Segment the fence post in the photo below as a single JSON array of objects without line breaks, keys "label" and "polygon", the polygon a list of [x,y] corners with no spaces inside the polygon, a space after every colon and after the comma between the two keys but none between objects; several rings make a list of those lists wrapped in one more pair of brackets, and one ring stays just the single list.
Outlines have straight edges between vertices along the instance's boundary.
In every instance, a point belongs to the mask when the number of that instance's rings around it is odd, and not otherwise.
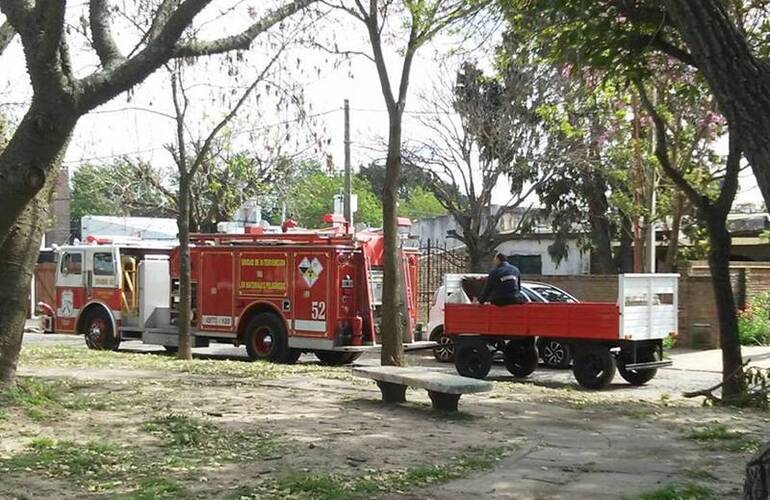
[{"label": "fence post", "polygon": [[429,291],[432,285],[431,276],[431,240],[432,239],[428,238],[427,245],[427,279],[426,281],[427,287],[426,287]]}]

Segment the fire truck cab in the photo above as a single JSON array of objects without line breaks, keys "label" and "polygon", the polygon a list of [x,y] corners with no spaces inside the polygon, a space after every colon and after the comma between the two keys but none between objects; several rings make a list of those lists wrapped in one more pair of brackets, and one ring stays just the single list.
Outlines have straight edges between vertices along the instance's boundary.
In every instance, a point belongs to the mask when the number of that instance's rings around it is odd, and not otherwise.
[{"label": "fire truck cab", "polygon": [[[377,344],[382,290],[383,239],[377,233],[360,233],[354,236],[330,232],[245,235],[205,234],[192,236],[190,252],[191,256],[192,306],[191,331],[193,347],[207,347],[212,341],[246,346],[250,358],[294,363],[302,352],[314,352],[322,362],[332,364],[347,363]],[[179,278],[179,247],[170,245],[108,243],[61,247],[58,251],[54,326],[57,332],[84,334],[88,347],[95,349],[117,349],[122,340],[138,340],[175,350],[178,342]],[[417,282],[418,254],[416,250],[401,249],[408,314],[409,343],[417,322]]]}]

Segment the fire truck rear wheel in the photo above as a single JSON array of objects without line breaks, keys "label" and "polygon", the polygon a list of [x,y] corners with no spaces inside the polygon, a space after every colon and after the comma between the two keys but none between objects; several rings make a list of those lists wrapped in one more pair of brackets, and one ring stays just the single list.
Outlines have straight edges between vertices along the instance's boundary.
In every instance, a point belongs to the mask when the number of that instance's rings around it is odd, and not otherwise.
[{"label": "fire truck rear wheel", "polygon": [[606,388],[611,382],[615,375],[616,369],[616,360],[613,354],[605,347],[596,347],[594,348],[582,348],[577,351],[573,363],[573,374],[580,385],[588,389],[596,390]]},{"label": "fire truck rear wheel", "polygon": [[482,379],[487,376],[491,368],[493,360],[493,355],[486,342],[481,340],[474,341],[464,341],[455,344],[455,366],[458,373],[463,376],[473,378]]},{"label": "fire truck rear wheel", "polygon": [[111,319],[105,312],[99,309],[94,309],[88,312],[83,322],[84,330],[84,335],[87,347],[94,350],[117,350],[121,341],[114,336]]},{"label": "fire truck rear wheel", "polygon": [[289,362],[291,354],[288,344],[288,340],[285,328],[282,320],[273,313],[261,313],[254,316],[247,325],[244,337],[244,341],[250,360],[263,360],[281,363],[285,363]]},{"label": "fire truck rear wheel", "polygon": [[322,364],[332,366],[338,366],[351,363],[359,358],[362,353],[358,352],[330,351],[314,351],[316,356]]},{"label": "fire truck rear wheel", "polygon": [[522,378],[527,377],[533,373],[537,367],[538,363],[538,352],[533,342],[529,341],[508,341],[503,350],[503,355],[506,368],[510,373],[516,377]]}]

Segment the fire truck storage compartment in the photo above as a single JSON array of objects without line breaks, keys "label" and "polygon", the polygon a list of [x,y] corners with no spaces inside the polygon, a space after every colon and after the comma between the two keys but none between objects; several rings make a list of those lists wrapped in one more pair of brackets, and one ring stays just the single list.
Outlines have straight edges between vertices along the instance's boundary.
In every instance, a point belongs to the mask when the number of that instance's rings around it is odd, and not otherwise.
[{"label": "fire truck storage compartment", "polygon": [[139,296],[139,325],[143,328],[170,328],[170,323],[169,303],[170,297],[169,261],[167,256],[149,255],[138,264]]}]

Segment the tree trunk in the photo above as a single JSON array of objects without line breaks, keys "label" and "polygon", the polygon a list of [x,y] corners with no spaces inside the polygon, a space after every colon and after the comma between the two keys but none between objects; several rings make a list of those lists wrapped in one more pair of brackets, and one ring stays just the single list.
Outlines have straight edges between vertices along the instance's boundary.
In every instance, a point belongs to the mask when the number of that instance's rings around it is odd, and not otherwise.
[{"label": "tree trunk", "polygon": [[679,242],[679,235],[681,227],[681,222],[684,211],[684,197],[679,191],[675,191],[673,195],[674,199],[673,207],[672,222],[669,240],[663,272],[673,273],[676,267]]},{"label": "tree trunk", "polygon": [[588,200],[589,215],[593,252],[593,257],[591,274],[616,274],[618,269],[612,254],[610,230],[610,225],[607,216],[608,205],[605,192],[596,190],[592,188]]},{"label": "tree trunk", "polygon": [[487,261],[488,257],[487,252],[480,251],[476,246],[472,250],[468,247],[468,272],[473,273],[484,273],[488,271]]},{"label": "tree trunk", "polygon": [[666,0],[667,9],[715,96],[720,109],[736,132],[740,147],[751,165],[766,204],[770,206],[770,108],[770,66],[757,58],[748,45],[745,38],[729,17],[723,2],[719,0]]},{"label": "tree trunk", "polygon": [[384,259],[383,296],[381,330],[382,343],[381,365],[403,366],[403,351],[404,325],[409,323],[405,308],[405,292],[403,288],[403,271],[401,262],[397,218],[397,193],[401,164],[401,113],[397,111],[390,117],[388,151],[386,161],[385,182],[383,192],[383,219]]},{"label": "tree trunk", "polygon": [[50,201],[58,176],[59,164],[77,120],[75,115],[54,115],[44,111],[34,101],[6,148],[0,154],[0,198],[2,205],[0,212],[0,284],[0,343],[0,386],[13,383],[27,313],[31,279],[48,216]]},{"label": "tree trunk", "polygon": [[177,221],[179,233],[180,270],[179,281],[180,304],[178,328],[178,351],[177,355],[179,359],[192,360],[190,329],[191,317],[191,276],[189,236],[190,212],[190,180],[188,174],[180,172],[178,200],[178,206],[179,212]]},{"label": "tree trunk", "polygon": [[45,186],[32,200],[13,225],[6,241],[0,248],[0,293],[0,387],[7,387],[14,383],[18,358],[22,342],[25,322],[30,306],[29,300],[33,270],[39,254],[40,245],[48,218],[48,211],[57,176],[50,175]]},{"label": "tree trunk", "polygon": [[616,266],[620,273],[628,273],[632,271],[633,267],[633,250],[632,225],[630,220],[625,214],[621,214],[622,221],[620,231],[620,243],[617,252],[615,256]]},{"label": "tree trunk", "polygon": [[748,463],[746,467],[746,476],[744,484],[744,500],[767,500],[770,496],[770,444],[768,444],[756,454]]},{"label": "tree trunk", "polygon": [[743,389],[740,376],[742,372],[742,359],[738,333],[737,310],[731,283],[729,265],[730,256],[731,238],[726,226],[726,216],[708,212],[704,217],[707,221],[710,245],[709,258],[709,264],[717,308],[723,364],[723,398],[727,400],[740,394]]},{"label": "tree trunk", "polygon": [[14,133],[9,143],[0,155],[0,198],[2,205],[0,212],[0,245],[12,231],[16,233],[19,229],[13,229],[17,219],[36,195],[46,186],[49,178],[53,178],[53,183],[58,176],[58,162],[65,150],[70,136],[77,122],[78,116],[74,113],[61,112],[57,114],[45,110],[34,99],[32,104]]},{"label": "tree trunk", "polygon": [[[466,270],[471,273],[486,273],[489,267],[488,262],[491,257],[489,246],[480,240],[483,238],[472,233],[472,228],[468,227],[463,229],[463,243],[465,243],[468,256]],[[466,235],[472,235],[468,239]]]}]

